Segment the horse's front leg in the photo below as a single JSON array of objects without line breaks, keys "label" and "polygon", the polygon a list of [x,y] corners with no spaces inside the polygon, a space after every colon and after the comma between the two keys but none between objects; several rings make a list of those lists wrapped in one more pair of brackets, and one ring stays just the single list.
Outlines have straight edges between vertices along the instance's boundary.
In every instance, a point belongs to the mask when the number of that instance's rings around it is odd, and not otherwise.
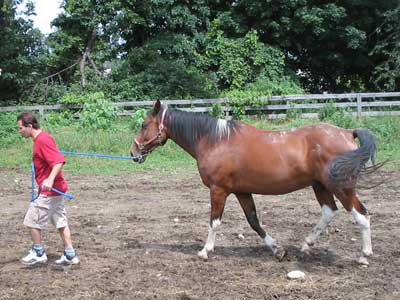
[{"label": "horse's front leg", "polygon": [[198,252],[198,256],[206,260],[208,259],[208,252],[214,251],[214,247],[217,227],[221,224],[221,220],[225,205],[228,194],[225,190],[219,187],[214,186],[210,188],[211,208],[210,220],[207,240],[202,250]]}]

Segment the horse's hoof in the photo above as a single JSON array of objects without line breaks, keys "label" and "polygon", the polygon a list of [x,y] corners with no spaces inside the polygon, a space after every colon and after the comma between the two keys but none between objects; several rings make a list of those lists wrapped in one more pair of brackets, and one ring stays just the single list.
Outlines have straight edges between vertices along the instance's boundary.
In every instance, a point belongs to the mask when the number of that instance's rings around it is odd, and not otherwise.
[{"label": "horse's hoof", "polygon": [[199,251],[197,255],[204,260],[208,260],[208,258],[207,251],[203,250]]},{"label": "horse's hoof", "polygon": [[301,252],[308,254],[310,252],[310,248],[308,244],[305,242],[304,242],[303,246],[302,244]]},{"label": "horse's hoof", "polygon": [[279,261],[282,261],[284,257],[286,254],[286,253],[283,247],[277,246],[274,254],[275,258]]},{"label": "horse's hoof", "polygon": [[369,263],[366,257],[362,256],[358,259],[358,262],[360,265],[367,266],[369,265]]}]

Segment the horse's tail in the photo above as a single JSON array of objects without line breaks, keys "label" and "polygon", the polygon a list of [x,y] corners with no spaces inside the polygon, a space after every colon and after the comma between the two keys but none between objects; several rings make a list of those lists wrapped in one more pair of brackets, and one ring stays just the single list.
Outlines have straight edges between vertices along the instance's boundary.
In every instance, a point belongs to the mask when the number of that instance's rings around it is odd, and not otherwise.
[{"label": "horse's tail", "polygon": [[[342,190],[349,188],[354,188],[357,182],[357,179],[362,172],[372,172],[383,166],[380,164],[376,165],[375,160],[377,148],[376,145],[376,137],[369,129],[354,129],[353,134],[354,138],[358,138],[360,142],[360,147],[356,150],[344,152],[339,154],[332,159],[328,167],[328,174],[331,185],[336,189]],[[370,159],[373,165],[370,168],[365,166]]]}]

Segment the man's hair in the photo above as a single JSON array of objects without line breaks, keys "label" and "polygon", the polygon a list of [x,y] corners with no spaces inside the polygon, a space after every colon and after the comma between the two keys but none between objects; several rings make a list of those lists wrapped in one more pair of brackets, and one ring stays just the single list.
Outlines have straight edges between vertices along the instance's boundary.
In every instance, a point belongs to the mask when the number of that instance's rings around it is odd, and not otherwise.
[{"label": "man's hair", "polygon": [[20,121],[21,121],[23,126],[33,125],[32,126],[32,128],[37,129],[41,128],[40,127],[39,123],[33,113],[29,112],[23,112],[19,114],[17,118],[17,122]]}]

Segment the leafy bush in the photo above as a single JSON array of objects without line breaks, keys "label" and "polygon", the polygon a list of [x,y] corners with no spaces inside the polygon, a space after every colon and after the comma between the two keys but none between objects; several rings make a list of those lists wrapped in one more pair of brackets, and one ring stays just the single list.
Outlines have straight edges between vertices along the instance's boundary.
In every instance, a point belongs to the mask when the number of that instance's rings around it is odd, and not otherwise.
[{"label": "leafy bush", "polygon": [[16,121],[17,117],[17,113],[13,112],[9,113],[5,113],[0,113],[0,139],[2,144],[11,144],[16,142],[20,140],[20,136],[17,130]]},{"label": "leafy bush", "polygon": [[263,95],[257,92],[251,91],[232,90],[225,95],[225,97],[229,98],[229,104],[233,109],[232,113],[234,118],[240,120],[244,118],[242,117],[246,114],[245,107],[248,106],[253,108],[260,107],[264,104],[267,104],[266,101],[261,98]]},{"label": "leafy bush", "polygon": [[173,61],[160,59],[150,64],[143,72],[131,77],[139,93],[146,96],[147,99],[179,99],[202,98],[208,98],[214,96],[216,93],[216,89],[211,81],[197,69],[193,67],[187,66],[181,61]]},{"label": "leafy bush", "polygon": [[87,96],[73,92],[70,91],[70,92],[64,94],[60,101],[62,104],[71,105],[75,105],[84,104],[87,99]]},{"label": "leafy bush", "polygon": [[135,111],[132,116],[132,124],[131,128],[136,131],[140,128],[146,116],[146,110],[142,108]]},{"label": "leafy bush", "polygon": [[299,86],[295,80],[288,76],[284,76],[281,81],[272,81],[263,75],[255,82],[250,84],[244,89],[234,89],[224,93],[224,97],[230,98],[230,104],[233,108],[233,114],[236,119],[241,119],[245,113],[245,105],[254,108],[260,107],[267,104],[269,95],[282,95],[303,93],[303,90]]},{"label": "leafy bush", "polygon": [[357,123],[355,119],[351,116],[347,110],[337,107],[333,102],[329,102],[322,107],[319,113],[319,118],[321,121],[325,121],[344,128],[351,128],[356,127]]},{"label": "leafy bush", "polygon": [[216,118],[224,118],[224,112],[220,103],[213,103],[212,106],[212,110],[210,111],[210,115]]},{"label": "leafy bush", "polygon": [[297,108],[295,108],[295,104],[291,104],[289,109],[286,110],[286,118],[291,119],[297,119],[302,118],[303,109]]},{"label": "leafy bush", "polygon": [[224,32],[220,29],[222,25],[220,20],[215,20],[204,41],[205,49],[197,54],[197,67],[216,79],[219,89],[241,89],[263,77],[269,81],[280,81],[285,73],[284,53],[278,49],[267,45],[259,41],[258,33],[254,30],[250,31],[242,38],[229,38],[224,36]]},{"label": "leafy bush", "polygon": [[282,95],[297,94],[301,94],[305,91],[301,88],[299,83],[296,78],[292,76],[284,75],[278,78],[270,79],[267,76],[261,75],[255,82],[248,85],[246,90],[251,90],[252,92],[256,92],[263,95]]},{"label": "leafy bush", "polygon": [[98,129],[105,129],[110,128],[111,124],[116,120],[117,116],[117,112],[116,107],[112,105],[112,102],[105,98],[104,94],[101,91],[96,93],[84,95],[85,101],[83,109],[80,114],[80,122],[83,127]]},{"label": "leafy bush", "polygon": [[72,112],[69,110],[62,110],[62,111],[55,113],[47,113],[45,117],[47,124],[52,127],[62,127],[71,125],[73,123],[74,119]]}]

